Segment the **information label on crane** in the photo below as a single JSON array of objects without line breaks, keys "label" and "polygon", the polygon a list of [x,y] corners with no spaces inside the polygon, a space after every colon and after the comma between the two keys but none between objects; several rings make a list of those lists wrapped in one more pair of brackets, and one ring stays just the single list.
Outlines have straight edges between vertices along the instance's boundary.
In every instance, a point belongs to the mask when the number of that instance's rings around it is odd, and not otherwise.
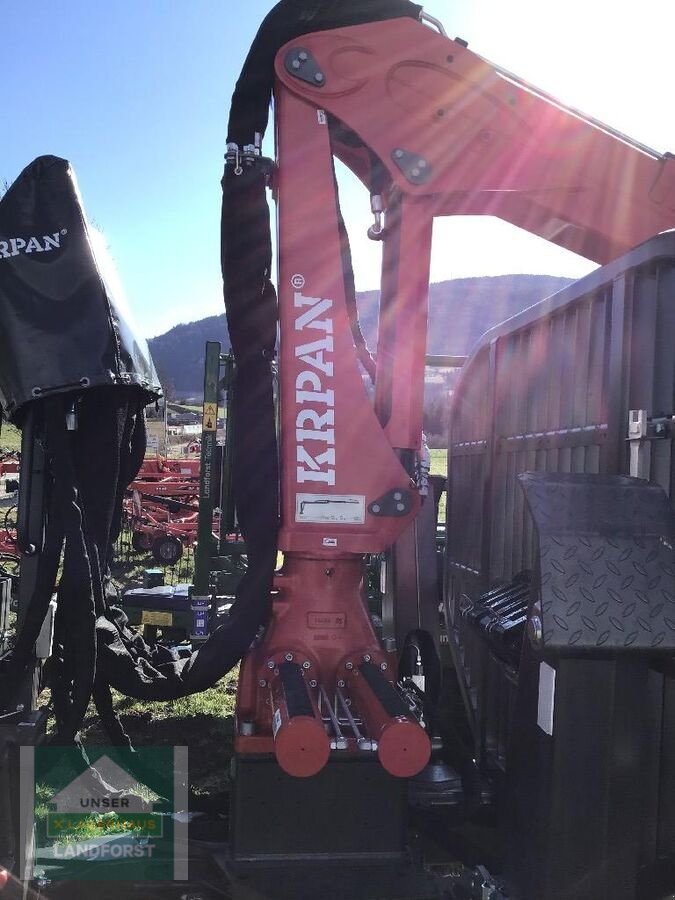
[{"label": "information label on crane", "polygon": [[217,428],[217,405],[213,403],[205,403],[203,407],[203,412],[202,431],[211,431],[215,432]]},{"label": "information label on crane", "polygon": [[365,520],[365,495],[337,495],[298,493],[296,497],[296,511],[295,518],[296,522],[319,523],[332,523],[363,524]]}]

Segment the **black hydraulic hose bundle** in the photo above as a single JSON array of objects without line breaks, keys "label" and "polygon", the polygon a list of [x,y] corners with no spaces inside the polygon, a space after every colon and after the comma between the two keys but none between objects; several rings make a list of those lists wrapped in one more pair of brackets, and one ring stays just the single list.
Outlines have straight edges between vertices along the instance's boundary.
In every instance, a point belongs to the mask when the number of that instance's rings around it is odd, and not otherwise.
[{"label": "black hydraulic hose bundle", "polygon": [[21,593],[20,626],[13,649],[0,663],[0,704],[5,708],[34,664],[33,651],[54,591],[58,597],[52,657],[50,663],[52,693],[60,741],[74,742],[96,683],[106,683],[105,652],[100,653],[96,625],[111,614],[106,590],[112,542],[119,528],[124,490],[139,468],[145,452],[143,406],[160,395],[159,382],[144,341],[137,336],[111,289],[107,257],[94,246],[95,236],[87,227],[72,168],[66,160],[46,155],[25,168],[0,203],[0,397],[4,415],[26,430],[32,446],[39,444],[45,457],[44,477],[39,486],[33,485],[31,466],[21,466],[21,492],[30,498],[23,513],[40,518],[33,530],[35,545],[29,547],[19,520],[20,550],[36,562],[30,589]]},{"label": "black hydraulic hose bundle", "polygon": [[[247,577],[230,619],[215,631],[207,643],[186,658],[166,646],[149,645],[128,628],[109,575],[113,546],[119,534],[124,492],[139,470],[145,453],[144,406],[160,394],[159,382],[145,345],[123,318],[108,285],[101,259],[94,252],[70,164],[55,157],[41,157],[25,169],[0,203],[0,397],[4,413],[41,445],[45,459],[41,540],[30,552],[37,563],[33,590],[20,611],[21,623],[12,652],[0,661],[0,709],[12,700],[33,664],[33,650],[54,592],[57,596],[53,646],[48,668],[59,742],[74,742],[92,696],[113,743],[129,744],[113,710],[111,687],[136,698],[167,700],[208,688],[237,663],[251,642],[269,606],[271,582],[252,571]],[[267,572],[276,555],[274,536],[258,541],[252,540],[253,558],[266,562],[258,570]],[[22,470],[22,490],[31,491],[30,472]]]},{"label": "black hydraulic hose bundle", "polygon": [[[110,573],[112,546],[119,533],[124,492],[140,468],[145,450],[144,406],[160,395],[159,381],[144,341],[138,337],[114,296],[86,224],[72,169],[66,160],[45,155],[27,167],[0,202],[0,401],[5,416],[21,426],[28,422],[45,455],[44,522],[34,584],[13,650],[0,660],[0,711],[33,665],[33,649],[61,569],[50,677],[60,742],[74,742],[92,696],[112,741],[123,745],[129,742],[113,710],[111,687],[139,699],[167,700],[209,688],[238,662],[270,615],[278,520],[278,471],[271,368],[276,338],[276,296],[271,280],[271,247],[264,166],[248,166],[240,176],[228,165],[223,180],[222,261],[228,326],[238,368],[233,415],[235,434],[233,467],[238,517],[247,546],[249,568],[239,587],[230,618],[188,659],[161,645],[150,646],[128,628],[125,614],[116,604]],[[282,0],[267,16],[248,54],[232,100],[227,140],[243,147],[265,131],[272,87],[274,55],[285,42],[304,33],[400,16],[417,17],[421,8],[405,0],[333,0],[329,2]],[[341,225],[344,257],[348,261],[346,233]]]}]

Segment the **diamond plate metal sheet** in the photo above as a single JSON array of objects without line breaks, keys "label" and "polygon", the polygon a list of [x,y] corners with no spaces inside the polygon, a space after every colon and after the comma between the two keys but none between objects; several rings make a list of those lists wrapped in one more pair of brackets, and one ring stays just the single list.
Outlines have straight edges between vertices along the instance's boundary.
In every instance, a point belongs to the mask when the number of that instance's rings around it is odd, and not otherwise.
[{"label": "diamond plate metal sheet", "polygon": [[675,520],[668,499],[661,488],[645,481],[621,476],[568,475],[549,473],[523,473],[519,479],[538,530],[540,574],[538,589],[544,647],[565,650],[675,651],[675,560],[673,555]]}]

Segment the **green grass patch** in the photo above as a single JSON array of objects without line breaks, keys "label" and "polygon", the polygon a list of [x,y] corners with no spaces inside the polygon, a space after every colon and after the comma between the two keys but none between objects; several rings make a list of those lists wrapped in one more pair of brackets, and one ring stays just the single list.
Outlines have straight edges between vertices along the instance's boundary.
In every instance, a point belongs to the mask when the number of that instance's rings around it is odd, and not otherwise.
[{"label": "green grass patch", "polygon": [[170,402],[167,407],[170,412],[175,413],[187,413],[185,412],[200,414],[200,416],[203,410],[203,405],[193,405],[181,404],[174,402]]},{"label": "green grass patch", "polygon": [[0,451],[5,450],[9,450],[13,451],[20,450],[21,444],[21,433],[16,427],[9,423],[2,421],[0,428]]},{"label": "green grass patch", "polygon": [[431,474],[437,475],[436,474],[445,476],[447,473],[447,449],[430,449],[431,463],[431,468],[430,470]]},{"label": "green grass patch", "polygon": [[[136,700],[113,691],[114,707],[134,747],[184,745],[188,747],[190,782],[190,792],[197,806],[218,802],[230,790],[229,764],[233,754],[234,726],[234,709],[238,678],[238,666],[211,688],[200,693],[166,702]],[[91,704],[81,732],[85,744],[108,744],[108,739]]]},{"label": "green grass patch", "polygon": [[[430,449],[431,461],[430,474],[447,476],[447,449]],[[439,506],[438,517],[439,522],[446,522],[446,516],[447,496],[445,492],[441,498]]]}]

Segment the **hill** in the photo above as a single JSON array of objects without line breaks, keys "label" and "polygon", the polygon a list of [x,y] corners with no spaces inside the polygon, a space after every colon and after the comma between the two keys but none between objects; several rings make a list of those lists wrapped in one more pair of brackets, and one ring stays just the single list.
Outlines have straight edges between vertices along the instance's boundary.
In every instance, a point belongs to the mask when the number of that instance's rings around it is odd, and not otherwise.
[{"label": "hill", "polygon": [[[438,355],[465,355],[486,330],[570,284],[570,279],[556,276],[521,274],[457,279],[430,285],[429,297],[429,330],[428,353]],[[192,396],[200,395],[202,390],[204,345],[207,340],[219,340],[226,352],[229,346],[224,314],[177,326],[150,340],[149,344],[160,378],[179,395]],[[371,350],[375,349],[377,333],[378,291],[367,291],[358,294],[359,311],[362,329]]]}]

